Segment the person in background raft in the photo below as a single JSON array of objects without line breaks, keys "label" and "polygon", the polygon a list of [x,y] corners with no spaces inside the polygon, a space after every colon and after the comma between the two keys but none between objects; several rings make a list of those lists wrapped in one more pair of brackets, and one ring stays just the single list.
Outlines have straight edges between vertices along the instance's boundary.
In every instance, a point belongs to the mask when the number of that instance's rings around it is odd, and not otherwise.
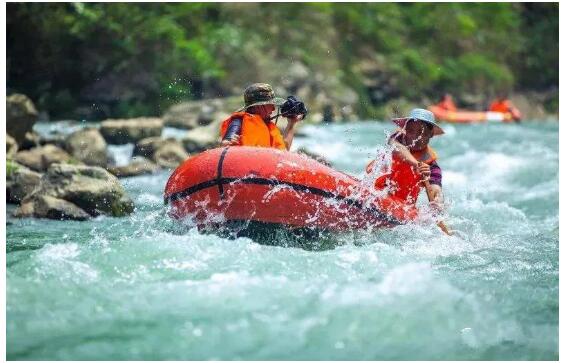
[{"label": "person in background raft", "polygon": [[451,112],[457,111],[457,108],[451,95],[449,94],[445,94],[441,100],[435,105],[438,107],[448,111],[453,111]]},{"label": "person in background raft", "polygon": [[234,145],[245,146],[255,146],[276,148],[282,150],[290,150],[291,145],[294,137],[295,131],[294,127],[297,122],[301,120],[301,116],[292,115],[288,117],[288,123],[282,135],[276,125],[272,120],[271,116],[275,109],[285,103],[283,99],[275,97],[274,91],[270,85],[263,83],[256,83],[247,87],[244,93],[244,100],[245,106],[239,110],[235,112],[228,118],[222,122],[220,134],[222,139],[221,146],[230,146]]},{"label": "person in background raft", "polygon": [[388,187],[389,195],[402,199],[408,203],[415,204],[424,180],[429,183],[430,193],[429,197],[431,206],[438,211],[442,211],[443,205],[442,180],[442,171],[437,162],[437,154],[429,145],[430,139],[434,136],[440,135],[445,132],[436,124],[433,113],[424,109],[413,109],[408,117],[398,118],[392,121],[401,127],[393,133],[388,140],[388,144],[393,146],[392,163],[390,167],[379,170],[374,170],[375,160],[369,163],[366,169],[367,174],[376,173],[377,177],[374,186],[378,191]]},{"label": "person in background raft", "polygon": [[522,116],[520,112],[505,95],[500,95],[491,103],[489,107],[489,111],[494,112],[499,112],[505,114],[511,114],[511,119],[504,121],[513,121],[518,122],[521,120]]}]

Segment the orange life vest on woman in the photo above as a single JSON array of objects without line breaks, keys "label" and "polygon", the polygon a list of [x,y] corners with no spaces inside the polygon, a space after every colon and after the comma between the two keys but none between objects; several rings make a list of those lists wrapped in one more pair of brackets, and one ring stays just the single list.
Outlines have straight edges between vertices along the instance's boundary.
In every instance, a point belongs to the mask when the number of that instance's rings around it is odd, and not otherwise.
[{"label": "orange life vest on woman", "polygon": [[271,122],[266,123],[259,115],[252,114],[245,112],[236,112],[222,122],[220,133],[221,138],[224,138],[230,122],[234,119],[241,119],[242,121],[240,136],[240,141],[239,145],[246,146],[252,146],[269,147],[286,150],[284,140],[277,126]]},{"label": "orange life vest on woman", "polygon": [[[415,204],[419,194],[421,186],[420,184],[421,176],[413,169],[411,165],[404,161],[394,154],[393,155],[390,170],[376,179],[375,184],[376,189],[381,190],[388,186],[390,189],[390,195],[403,200],[409,203]],[[411,151],[411,153],[416,159],[429,165],[437,159],[437,153],[429,146],[421,151]],[[372,173],[375,161],[374,159],[365,169],[368,174]]]}]

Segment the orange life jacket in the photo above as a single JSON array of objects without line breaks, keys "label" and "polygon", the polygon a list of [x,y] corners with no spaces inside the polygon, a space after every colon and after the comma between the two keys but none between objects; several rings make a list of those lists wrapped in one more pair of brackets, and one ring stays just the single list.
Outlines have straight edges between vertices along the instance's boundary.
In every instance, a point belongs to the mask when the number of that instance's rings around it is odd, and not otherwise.
[{"label": "orange life jacket", "polygon": [[510,104],[508,100],[503,100],[501,101],[495,101],[490,104],[489,111],[495,112],[508,113],[510,109]]},{"label": "orange life jacket", "polygon": [[522,116],[519,110],[512,105],[511,101],[507,100],[496,101],[492,102],[489,107],[489,111],[496,112],[505,113],[503,114],[509,113],[511,116],[511,120],[506,120],[504,121],[520,120]]},{"label": "orange life jacket", "polygon": [[269,147],[286,150],[286,148],[283,137],[275,124],[271,122],[266,123],[259,115],[252,114],[245,112],[236,112],[222,122],[220,133],[221,138],[224,138],[230,122],[234,119],[241,119],[242,121],[240,136],[240,141],[239,145],[244,146],[252,146]]},{"label": "orange life jacket", "polygon": [[[392,163],[390,169],[376,179],[375,184],[376,189],[381,190],[388,186],[390,195],[403,200],[409,203],[415,204],[419,194],[421,186],[420,184],[421,176],[413,169],[411,165],[404,161],[394,153],[392,159]],[[435,151],[429,146],[421,151],[411,151],[411,153],[417,160],[430,165],[433,162],[438,159]],[[374,159],[365,169],[368,174],[372,173],[375,161]],[[383,171],[376,171],[380,173]]]}]

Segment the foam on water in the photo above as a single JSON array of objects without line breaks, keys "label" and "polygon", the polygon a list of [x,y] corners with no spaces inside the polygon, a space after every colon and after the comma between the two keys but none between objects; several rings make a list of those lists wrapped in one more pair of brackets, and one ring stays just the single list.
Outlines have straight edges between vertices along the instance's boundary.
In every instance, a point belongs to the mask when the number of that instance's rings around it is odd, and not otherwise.
[{"label": "foam on water", "polygon": [[[7,359],[167,360],[235,359],[380,360],[553,360],[558,358],[558,125],[528,123],[519,125],[445,126],[446,135],[431,141],[440,155],[445,193],[450,206],[445,222],[460,232],[460,237],[446,237],[433,225],[418,222],[390,230],[358,232],[323,236],[327,247],[317,251],[259,245],[246,238],[231,240],[180,228],[167,216],[161,193],[170,172],[121,180],[136,205],[136,213],[126,218],[100,217],[86,222],[8,219],[7,234]],[[293,148],[303,146],[326,157],[338,169],[363,177],[366,164],[375,157],[392,125],[371,122],[347,125],[305,126]]]},{"label": "foam on water", "polygon": [[124,144],[120,145],[107,145],[107,153],[109,157],[113,159],[114,165],[119,166],[125,166],[129,164],[132,159],[132,156],[134,148],[134,144]]}]

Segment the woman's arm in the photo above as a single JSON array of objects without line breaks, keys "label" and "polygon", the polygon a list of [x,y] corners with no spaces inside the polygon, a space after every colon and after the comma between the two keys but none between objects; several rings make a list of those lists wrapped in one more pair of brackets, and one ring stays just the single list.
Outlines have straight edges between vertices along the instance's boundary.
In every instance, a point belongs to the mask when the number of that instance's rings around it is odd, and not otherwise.
[{"label": "woman's arm", "polygon": [[397,141],[394,137],[390,137],[388,143],[393,146],[393,151],[394,155],[398,156],[402,160],[406,162],[410,165],[420,174],[425,178],[423,179],[428,179],[431,174],[431,170],[429,165],[423,162],[419,162],[411,153],[409,149],[404,145]]}]

